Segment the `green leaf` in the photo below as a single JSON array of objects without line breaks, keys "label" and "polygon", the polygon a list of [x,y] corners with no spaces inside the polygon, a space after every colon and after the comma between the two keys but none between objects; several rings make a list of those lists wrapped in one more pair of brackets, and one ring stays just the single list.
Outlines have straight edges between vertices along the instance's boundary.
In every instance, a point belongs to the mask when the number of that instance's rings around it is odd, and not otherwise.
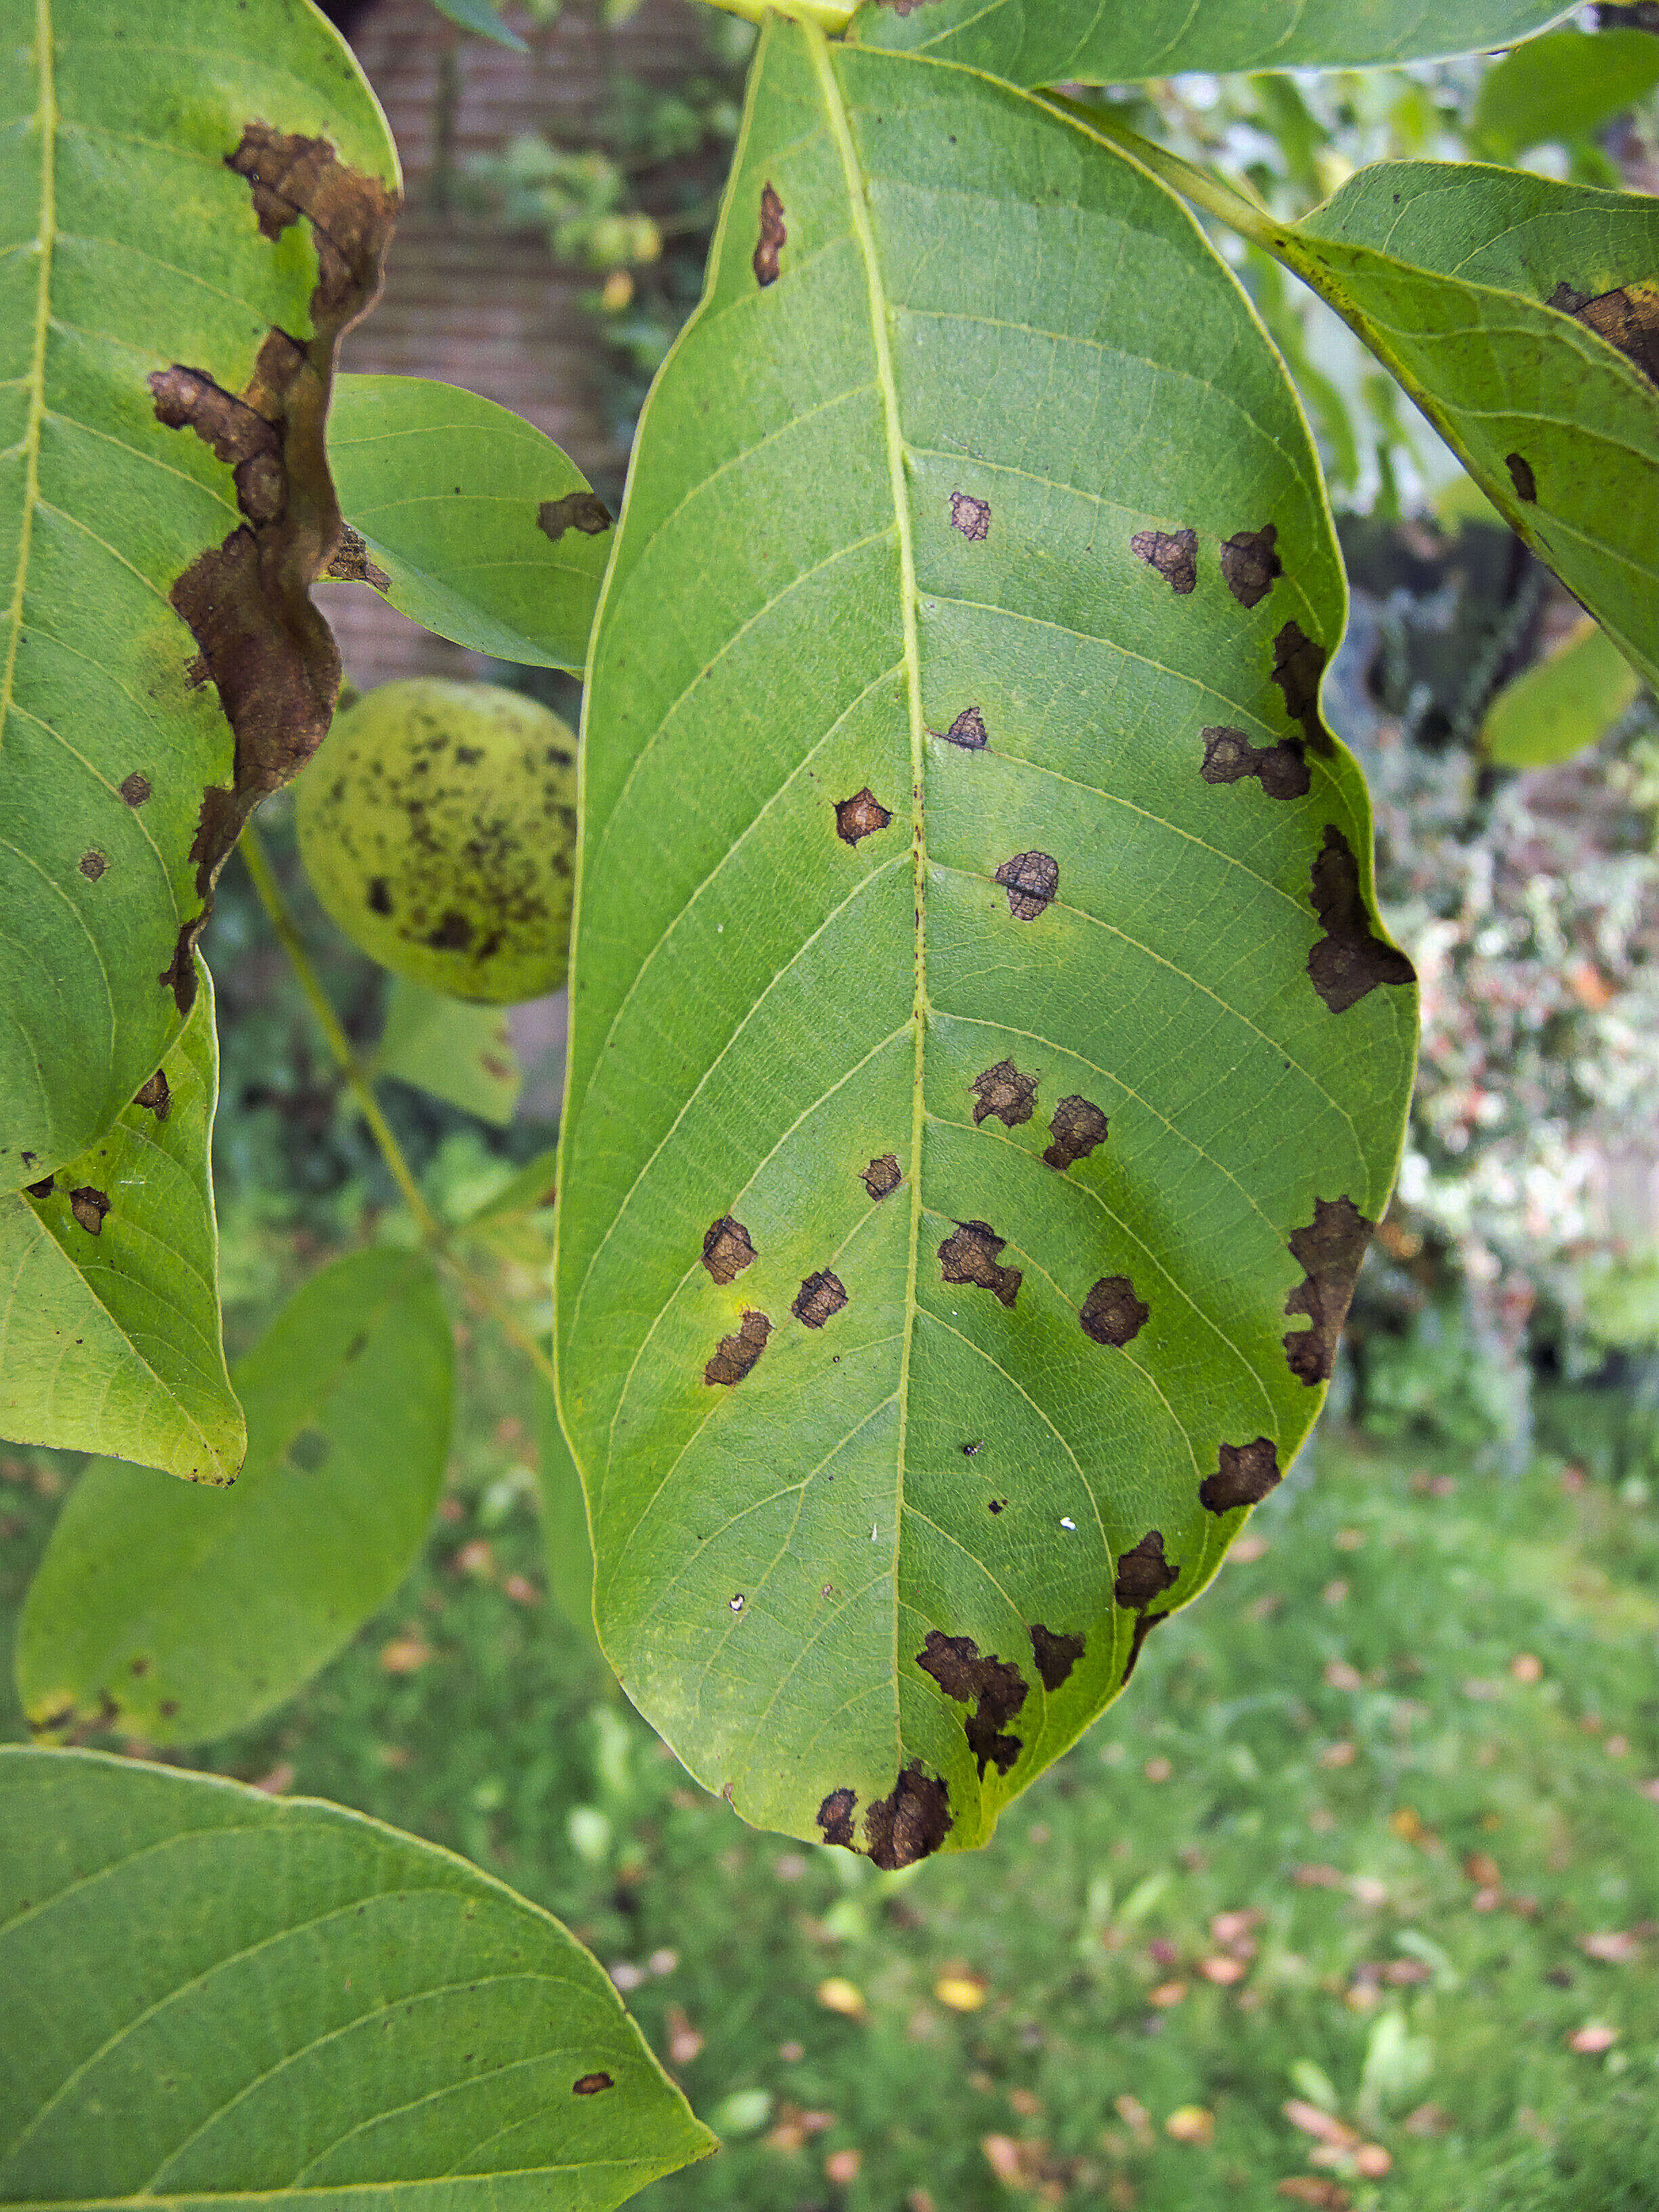
[{"label": "green leaf", "polygon": [[386,1022],[375,1063],[375,1073],[409,1083],[486,1121],[505,1127],[513,1118],[523,1079],[501,1008],[454,1000],[398,976],[391,980]]},{"label": "green leaf", "polygon": [[1344,624],[1343,580],[1314,453],[1284,371],[1237,284],[1176,201],[1140,169],[1047,106],[963,70],[845,48],[774,20],[764,33],[706,297],[648,399],[592,659],[556,1297],[561,1407],[592,1507],[599,1636],[630,1695],[696,1776],[755,1822],[854,1843],[886,1864],[985,1841],[998,1814],[1116,1694],[1148,1624],[1204,1586],[1254,1498],[1287,1466],[1318,1408],[1354,1266],[1390,1189],[1413,1059],[1410,968],[1376,933],[1364,783],[1318,719],[1317,677]]},{"label": "green leaf", "polygon": [[217,1236],[209,1158],[219,1073],[211,982],[204,966],[193,1010],[175,1044],[98,1144],[21,1193],[0,1200],[0,1435],[21,1443],[115,1454],[192,1482],[222,1486],[234,1480],[247,1443],[242,1415],[225,1368],[217,1292]]},{"label": "green leaf", "polygon": [[535,426],[487,398],[437,381],[399,376],[343,376],[338,381],[329,425],[328,450],[343,514],[362,544],[349,546],[331,573],[371,581],[403,613],[443,637],[508,662],[580,670],[611,544],[611,517],[573,462]]},{"label": "green leaf", "polygon": [[508,1222],[525,1215],[533,1216],[552,1205],[555,1194],[557,1152],[546,1150],[524,1164],[492,1197],[461,1225],[469,1231],[498,1221]]},{"label": "green leaf", "polygon": [[1260,71],[1390,64],[1506,46],[1572,12],[1555,0],[1133,0],[1133,4],[1103,4],[1101,0],[865,0],[849,35],[868,46],[914,52],[981,70],[1022,85],[1120,82],[1194,71]]},{"label": "green leaf", "polygon": [[[254,802],[292,774],[325,730],[338,678],[338,656],[306,587],[331,552],[336,518],[321,438],[337,334],[372,297],[395,205],[396,158],[374,99],[342,40],[309,0],[202,0],[189,11],[187,46],[168,14],[116,0],[10,12],[0,76],[0,595],[8,605],[0,652],[0,1168],[9,1191],[58,1169],[103,1135],[171,1048],[197,987],[192,951],[223,859]],[[332,242],[319,264],[313,212]]]},{"label": "green leaf", "polygon": [[1498,694],[1486,716],[1481,739],[1489,757],[1498,765],[1522,769],[1554,765],[1598,741],[1636,699],[1640,682],[1627,662],[1594,620],[1585,619],[1561,650],[1528,669]]},{"label": "green leaf", "polygon": [[550,1594],[563,1614],[598,1653],[592,1613],[593,1558],[580,1478],[561,1427],[553,1391],[538,1375],[534,1381],[534,1416],[544,1553]]},{"label": "green leaf", "polygon": [[432,2204],[445,2212],[607,2212],[657,2177],[705,2155],[715,2144],[656,2063],[596,1960],[550,1916],[458,1857],[355,1813],[316,1801],[272,1799],[234,1783],[85,1753],[0,1748],[0,1984],[7,1991],[7,2063],[0,2076],[0,2193],[14,2207],[168,2206],[188,2212]]},{"label": "green leaf", "polygon": [[522,54],[529,51],[523,39],[507,26],[488,0],[433,0],[439,12],[454,23]]},{"label": "green leaf", "polygon": [[247,1464],[233,1491],[206,1494],[106,1459],[88,1468],[62,1513],[24,1606],[15,1660],[20,1696],[33,1727],[61,1736],[84,1726],[119,1727],[156,1745],[200,1741],[245,1725],[283,1700],[331,1657],[392,1594],[416,1556],[435,1504],[450,1440],[453,1358],[452,1335],[429,1260],[409,1253],[371,1249],[336,1261],[307,1282],[235,1371],[248,1425]]},{"label": "green leaf", "polygon": [[1592,36],[1565,29],[1527,43],[1510,53],[1483,76],[1469,134],[1472,146],[1496,161],[1510,159],[1545,141],[1565,142],[1583,137],[1647,96],[1659,83],[1659,39],[1639,30],[1612,30]]}]

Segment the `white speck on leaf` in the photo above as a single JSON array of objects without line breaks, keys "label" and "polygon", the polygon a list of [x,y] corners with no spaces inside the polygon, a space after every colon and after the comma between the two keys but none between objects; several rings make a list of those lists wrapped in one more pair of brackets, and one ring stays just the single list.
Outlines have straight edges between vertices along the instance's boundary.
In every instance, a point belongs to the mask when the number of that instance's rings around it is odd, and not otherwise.
[{"label": "white speck on leaf", "polygon": [[1062,1528],[1069,1532],[1075,1532],[1075,1522],[1069,1516],[1062,1516],[1060,1524]]},{"label": "white speck on leaf", "polygon": [[736,1594],[729,1601],[730,1609],[734,1613],[739,1613],[744,1609],[745,1600],[743,1594]]}]

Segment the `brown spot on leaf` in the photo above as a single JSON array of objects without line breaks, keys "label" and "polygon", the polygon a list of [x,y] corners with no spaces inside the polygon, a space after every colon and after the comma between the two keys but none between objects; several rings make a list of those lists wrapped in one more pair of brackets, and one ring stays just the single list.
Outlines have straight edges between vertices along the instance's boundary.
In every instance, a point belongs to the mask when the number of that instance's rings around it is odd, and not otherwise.
[{"label": "brown spot on leaf", "polygon": [[977,1095],[972,1118],[976,1127],[993,1115],[1009,1127],[1023,1125],[1032,1117],[1039,1079],[1022,1073],[1011,1060],[1004,1060],[979,1074],[969,1087]]},{"label": "brown spot on leaf", "polygon": [[1042,914],[1056,895],[1060,878],[1059,865],[1052,856],[1042,851],[1030,851],[1014,855],[996,871],[994,881],[1006,890],[1011,915],[1017,920],[1030,922]]},{"label": "brown spot on leaf", "polygon": [[729,1214],[714,1221],[704,1235],[701,1261],[716,1284],[726,1287],[756,1259],[757,1254],[746,1228]]},{"label": "brown spot on leaf", "polygon": [[952,1235],[938,1247],[943,1279],[952,1284],[968,1284],[990,1290],[1006,1307],[1013,1308],[1023,1277],[1021,1271],[1000,1266],[999,1257],[1007,1241],[997,1236],[989,1225],[978,1220],[958,1224]]},{"label": "brown spot on leaf", "polygon": [[1149,1317],[1150,1309],[1136,1295],[1128,1279],[1120,1276],[1100,1279],[1091,1288],[1079,1315],[1084,1332],[1097,1344],[1115,1347],[1126,1346],[1136,1336]]},{"label": "brown spot on leaf", "polygon": [[143,805],[151,797],[152,787],[150,781],[143,772],[135,770],[125,778],[118,787],[120,796],[125,803],[135,809]]},{"label": "brown spot on leaf", "polygon": [[88,1235],[100,1235],[104,1220],[111,1209],[111,1202],[106,1193],[88,1185],[75,1188],[70,1193],[71,1212],[76,1221]]},{"label": "brown spot on leaf", "polygon": [[764,1349],[772,1329],[769,1316],[759,1310],[745,1310],[738,1333],[724,1337],[703,1370],[707,1386],[733,1387],[750,1373]]},{"label": "brown spot on leaf", "polygon": [[780,274],[780,254],[787,239],[783,204],[769,180],[763,187],[760,206],[760,225],[757,242],[752,258],[752,267],[758,284],[763,289],[775,283]]},{"label": "brown spot on leaf", "polygon": [[830,1792],[821,1803],[817,1817],[825,1843],[851,1850],[856,1848],[853,1824],[853,1816],[857,1802],[856,1794],[849,1788],[842,1788]]},{"label": "brown spot on leaf", "polygon": [[1236,599],[1247,609],[1253,609],[1267,594],[1275,580],[1283,574],[1283,565],[1276,550],[1277,527],[1270,523],[1258,532],[1243,532],[1224,542],[1219,556],[1224,579]]},{"label": "brown spot on leaf", "polygon": [[1512,453],[1506,456],[1505,465],[1510,473],[1516,493],[1522,501],[1535,504],[1538,495],[1535,474],[1530,463],[1518,453]]},{"label": "brown spot on leaf", "polygon": [[193,1005],[198,985],[194,958],[194,945],[209,915],[206,909],[179,927],[170,964],[157,975],[159,983],[172,989],[179,1012],[186,1013]]},{"label": "brown spot on leaf", "polygon": [[191,428],[232,471],[240,508],[251,522],[261,525],[280,520],[287,502],[287,487],[277,429],[244,399],[229,393],[203,371],[177,364],[149,375],[156,418],[170,428]]},{"label": "brown spot on leaf", "polygon": [[988,740],[988,729],[978,706],[969,706],[960,714],[945,734],[946,741],[965,750],[981,750],[985,748]]},{"label": "brown spot on leaf", "polygon": [[1328,1381],[1333,1373],[1338,1340],[1350,1304],[1359,1268],[1375,1226],[1344,1195],[1333,1201],[1316,1200],[1313,1222],[1292,1233],[1290,1243],[1291,1255],[1306,1269],[1305,1280],[1286,1298],[1286,1316],[1307,1315],[1314,1325],[1308,1330],[1288,1333],[1283,1340],[1290,1368],[1306,1386]]},{"label": "brown spot on leaf", "polygon": [[151,1110],[158,1121],[166,1121],[170,1110],[171,1102],[170,1087],[164,1071],[158,1069],[137,1092],[133,1102],[135,1105]]},{"label": "brown spot on leaf", "polygon": [[54,1194],[56,1188],[55,1176],[47,1176],[25,1186],[27,1194],[38,1200],[42,1200]]},{"label": "brown spot on leaf", "polygon": [[436,950],[465,951],[471,944],[474,935],[474,927],[470,918],[457,908],[446,909],[437,926],[426,934],[425,942]]},{"label": "brown spot on leaf", "polygon": [[1137,532],[1131,539],[1132,552],[1165,579],[1177,595],[1191,594],[1196,585],[1197,531],[1188,528],[1173,534],[1152,530]]},{"label": "brown spot on leaf", "polygon": [[1239,1447],[1220,1445],[1218,1472],[1206,1479],[1200,1489],[1200,1501],[1207,1510],[1219,1515],[1245,1505],[1254,1505],[1265,1498],[1281,1480],[1273,1442],[1261,1436],[1251,1443]]},{"label": "brown spot on leaf", "polygon": [[880,805],[867,786],[852,796],[834,805],[837,835],[848,845],[855,847],[861,839],[887,828],[892,818],[891,812]]},{"label": "brown spot on leaf", "polygon": [[332,580],[362,581],[384,592],[390,589],[392,578],[372,560],[363,536],[349,525],[343,523],[339,544],[324,574]]},{"label": "brown spot on leaf", "polygon": [[1322,848],[1312,868],[1313,905],[1327,934],[1310,949],[1307,971],[1322,1000],[1334,1014],[1347,1011],[1379,985],[1402,986],[1415,981],[1415,971],[1406,956],[1372,933],[1370,916],[1361,896],[1358,865],[1351,847],[1337,827],[1327,825]]},{"label": "brown spot on leaf", "polygon": [[388,918],[393,910],[387,878],[376,876],[369,878],[365,893],[366,902],[371,912]]},{"label": "brown spot on leaf", "polygon": [[1126,1608],[1144,1609],[1179,1580],[1179,1567],[1166,1559],[1163,1533],[1155,1529],[1147,1533],[1133,1547],[1120,1555],[1113,1593],[1117,1605]]},{"label": "brown spot on leaf", "polygon": [[887,1798],[873,1802],[865,1814],[866,1849],[872,1863],[882,1870],[895,1870],[918,1862],[939,1850],[953,1823],[948,1807],[948,1787],[942,1780],[928,1775],[914,1761],[898,1775],[894,1790]]},{"label": "brown spot on leaf", "polygon": [[1032,1624],[1029,1630],[1038,1673],[1046,1691],[1054,1692],[1061,1687],[1085,1652],[1085,1642],[1082,1633],[1057,1633],[1041,1624]]},{"label": "brown spot on leaf", "polygon": [[82,854],[77,865],[79,872],[88,881],[98,881],[106,872],[108,865],[106,856],[95,849],[90,849]]},{"label": "brown spot on leaf", "polygon": [[1042,1155],[1045,1164],[1062,1173],[1077,1161],[1089,1156],[1108,1137],[1108,1117],[1097,1105],[1079,1095],[1062,1098],[1056,1106],[1051,1121],[1051,1141]]},{"label": "brown spot on leaf", "polygon": [[1014,1765],[1023,1747],[1020,1739],[1001,1732],[1022,1709],[1029,1690],[1016,1665],[992,1655],[981,1657],[975,1643],[968,1638],[951,1638],[934,1629],[928,1632],[923,1650],[916,1656],[916,1662],[951,1698],[976,1707],[966,1723],[967,1739],[981,1777],[991,1762],[1005,1776]]},{"label": "brown spot on leaf", "polygon": [[791,1311],[807,1328],[818,1329],[848,1304],[848,1293],[839,1279],[832,1272],[823,1271],[811,1275],[804,1280]]},{"label": "brown spot on leaf", "polygon": [[897,1188],[902,1180],[902,1173],[896,1155],[890,1153],[872,1159],[862,1174],[862,1179],[871,1200],[880,1201]]},{"label": "brown spot on leaf", "polygon": [[592,2095],[615,2087],[613,2077],[608,2072],[596,2071],[580,2076],[572,2085],[573,2094],[581,2096]]},{"label": "brown spot on leaf", "polygon": [[1312,783],[1301,741],[1286,739],[1269,747],[1255,747],[1241,730],[1223,726],[1205,728],[1202,733],[1206,752],[1200,772],[1207,784],[1231,784],[1253,776],[1258,778],[1267,796],[1286,801],[1307,794]]},{"label": "brown spot on leaf", "polygon": [[1328,657],[1324,647],[1308,637],[1295,621],[1285,624],[1274,638],[1272,681],[1281,690],[1289,717],[1301,726],[1305,740],[1316,752],[1329,752],[1331,744],[1320,720],[1319,688]]},{"label": "brown spot on leaf", "polygon": [[1584,295],[1565,283],[1559,285],[1547,304],[1571,316],[1617,348],[1650,380],[1659,385],[1659,282],[1637,283],[1595,295]]},{"label": "brown spot on leaf", "polygon": [[988,502],[959,491],[951,494],[951,526],[972,542],[983,542],[988,538],[991,524],[991,508]]},{"label": "brown spot on leaf", "polygon": [[590,489],[569,492],[558,499],[542,501],[538,507],[537,526],[554,543],[571,529],[588,536],[599,536],[613,526],[613,517],[605,501]]},{"label": "brown spot on leaf", "polygon": [[1170,1617],[1167,1612],[1154,1613],[1146,1609],[1137,1613],[1129,1652],[1122,1674],[1121,1686],[1127,1686],[1135,1670],[1143,1644],[1152,1630]]}]

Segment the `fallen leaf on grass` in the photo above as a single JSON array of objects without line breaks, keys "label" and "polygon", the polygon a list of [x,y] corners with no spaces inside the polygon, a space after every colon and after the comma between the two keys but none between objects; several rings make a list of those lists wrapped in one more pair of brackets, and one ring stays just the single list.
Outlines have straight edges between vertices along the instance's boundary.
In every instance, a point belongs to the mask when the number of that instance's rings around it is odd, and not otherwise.
[{"label": "fallen leaf on grass", "polygon": [[1598,2055],[1608,2050],[1618,2039],[1618,2030],[1604,2023],[1589,2022],[1566,2038],[1569,2049],[1580,2055]]},{"label": "fallen leaf on grass", "polygon": [[1600,1962],[1615,1965],[1626,1965],[1638,1962],[1642,1955],[1642,1945],[1634,1935],[1622,1930],[1590,1933],[1579,1939],[1579,1948],[1589,1957]]},{"label": "fallen leaf on grass", "polygon": [[1159,1984],[1148,1992],[1148,2000],[1155,2008],[1168,2008],[1182,2002],[1188,1992],[1188,1986],[1185,1982],[1176,1979]]},{"label": "fallen leaf on grass", "polygon": [[1346,1888],[1346,1878],[1340,1869],[1325,1863],[1310,1863],[1298,1865],[1293,1869],[1292,1879],[1298,1886],[1334,1889]]},{"label": "fallen leaf on grass", "polygon": [[1213,2113],[1202,2107],[1189,2105],[1180,2107],[1170,2114],[1165,2123],[1165,2132],[1174,2140],[1186,2144],[1208,2148],[1214,2142],[1216,2125]]},{"label": "fallen leaf on grass", "polygon": [[1280,2108],[1291,2124],[1322,2143],[1346,2150],[1357,2147],[1363,2139],[1358,2132],[1334,2114],[1306,2100],[1291,2098]]},{"label": "fallen leaf on grass", "polygon": [[817,2001],[824,2008],[852,2019],[862,2018],[867,2010],[865,1997],[857,1986],[843,1978],[831,1977],[820,1983],[817,1992]]},{"label": "fallen leaf on grass", "polygon": [[1229,1954],[1206,1957],[1199,1961],[1197,1971],[1206,1980],[1218,1986],[1230,1986],[1243,1979],[1248,1969],[1243,1962]]},{"label": "fallen leaf on grass", "polygon": [[406,1675],[413,1673],[432,1658],[432,1649],[417,1635],[410,1634],[391,1639],[381,1650],[380,1662],[382,1669],[392,1675]]},{"label": "fallen leaf on grass", "polygon": [[988,1989],[984,1977],[963,1971],[944,1972],[934,1983],[934,1995],[940,2002],[954,2011],[967,2013],[979,2009],[985,2002]]},{"label": "fallen leaf on grass", "polygon": [[1322,2209],[1322,2212],[1349,2212],[1352,2199],[1335,2182],[1314,2177],[1297,2176],[1281,2179],[1277,2185],[1277,2193],[1293,2201]]},{"label": "fallen leaf on grass", "polygon": [[856,2179],[861,2165],[861,2154],[857,2148],[843,2148],[830,2154],[825,2159],[824,2168],[826,2177],[835,2186],[848,2187]]}]

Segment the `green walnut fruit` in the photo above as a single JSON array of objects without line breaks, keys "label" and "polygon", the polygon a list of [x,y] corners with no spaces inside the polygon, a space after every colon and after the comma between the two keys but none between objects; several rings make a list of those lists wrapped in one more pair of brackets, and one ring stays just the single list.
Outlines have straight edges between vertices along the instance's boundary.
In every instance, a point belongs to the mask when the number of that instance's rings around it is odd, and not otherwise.
[{"label": "green walnut fruit", "polygon": [[540,703],[502,687],[433,678],[392,681],[363,695],[341,714],[295,789],[301,859],[318,897],[332,919],[367,955],[397,975],[451,997],[504,1004],[543,995],[563,983],[569,942],[576,820],[576,743],[568,726]]}]

